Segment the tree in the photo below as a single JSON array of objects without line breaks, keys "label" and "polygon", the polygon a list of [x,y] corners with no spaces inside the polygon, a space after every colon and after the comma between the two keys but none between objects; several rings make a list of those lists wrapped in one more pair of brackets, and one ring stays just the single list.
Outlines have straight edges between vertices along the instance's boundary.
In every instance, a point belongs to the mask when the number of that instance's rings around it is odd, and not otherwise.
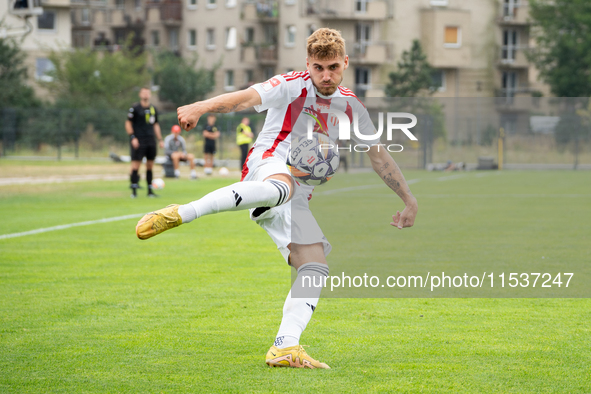
[{"label": "tree", "polygon": [[398,70],[389,74],[390,82],[386,87],[386,95],[390,97],[415,97],[422,93],[432,94],[432,77],[433,69],[428,63],[426,55],[423,53],[421,45],[418,40],[414,40],[410,51],[404,51],[402,55],[402,59],[398,64]]},{"label": "tree", "polygon": [[[408,99],[401,99],[396,101],[396,107],[400,110],[404,109],[415,114],[419,114],[427,116],[431,118],[432,131],[430,135],[430,139],[445,138],[446,134],[444,118],[443,112],[441,106],[438,102],[422,97],[432,95],[434,91],[432,88],[433,84],[433,80],[432,75],[434,70],[430,65],[419,41],[414,39],[410,51],[404,51],[400,63],[399,61],[397,71],[389,73],[390,83],[386,85],[385,92],[388,97],[410,98]],[[431,141],[424,142],[430,144]]]},{"label": "tree", "polygon": [[53,78],[52,82],[44,83],[47,87],[56,97],[56,103],[57,107],[76,108],[100,108],[127,109],[133,101],[137,101],[137,92],[140,87],[146,85],[150,80],[146,67],[146,58],[145,54],[139,55],[123,45],[123,49],[114,53],[92,51],[88,49],[76,49],[72,51],[52,51],[49,57],[56,68],[50,74]]},{"label": "tree", "polygon": [[24,64],[25,55],[12,39],[4,39],[0,38],[0,108],[5,107],[38,107],[40,102],[35,96],[33,89],[26,84],[27,76],[27,70]]},{"label": "tree", "polygon": [[591,97],[591,3],[587,0],[530,0],[530,16],[532,20],[532,35],[536,42],[536,47],[528,52],[528,57],[535,65],[540,72],[541,79],[550,86],[552,93],[558,97]]},{"label": "tree", "polygon": [[168,101],[175,105],[176,107],[204,99],[206,95],[214,89],[215,85],[214,73],[218,66],[214,66],[212,69],[196,68],[197,58],[189,61],[171,52],[164,52],[156,55],[156,66],[154,76],[154,82],[160,86],[159,97],[161,100]]}]

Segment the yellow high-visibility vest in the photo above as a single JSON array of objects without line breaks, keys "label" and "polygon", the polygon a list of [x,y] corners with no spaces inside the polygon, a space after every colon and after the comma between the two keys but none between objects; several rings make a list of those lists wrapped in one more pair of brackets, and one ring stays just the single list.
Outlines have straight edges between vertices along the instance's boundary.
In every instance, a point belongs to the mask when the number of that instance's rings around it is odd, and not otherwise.
[{"label": "yellow high-visibility vest", "polygon": [[252,138],[247,135],[246,136],[246,132],[251,132],[251,128],[245,124],[241,123],[237,128],[236,141],[238,145],[249,144],[252,142]]}]

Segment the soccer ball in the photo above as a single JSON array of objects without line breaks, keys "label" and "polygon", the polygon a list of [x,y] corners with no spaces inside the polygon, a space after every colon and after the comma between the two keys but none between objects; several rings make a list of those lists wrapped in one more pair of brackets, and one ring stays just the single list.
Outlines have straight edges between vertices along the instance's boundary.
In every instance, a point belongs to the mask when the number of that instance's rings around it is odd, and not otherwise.
[{"label": "soccer ball", "polygon": [[339,154],[337,144],[331,141],[329,137],[323,134],[313,133],[313,139],[308,139],[306,135],[301,136],[292,141],[287,159],[287,164],[290,169],[292,175],[299,181],[305,184],[316,186],[325,183],[333,177],[337,170],[339,165]]},{"label": "soccer ball", "polygon": [[229,175],[229,170],[225,167],[221,167],[219,170],[219,174],[220,176],[224,176],[224,177]]},{"label": "soccer ball", "polygon": [[159,178],[157,178],[152,181],[152,188],[157,190],[162,189],[165,187],[165,183],[163,179]]}]

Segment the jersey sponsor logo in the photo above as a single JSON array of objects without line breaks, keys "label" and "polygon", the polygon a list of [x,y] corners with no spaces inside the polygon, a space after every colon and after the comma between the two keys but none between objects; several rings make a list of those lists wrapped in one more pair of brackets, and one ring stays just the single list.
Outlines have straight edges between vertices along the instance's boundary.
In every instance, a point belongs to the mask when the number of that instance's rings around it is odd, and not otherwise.
[{"label": "jersey sponsor logo", "polygon": [[280,80],[274,77],[270,79],[262,84],[263,89],[267,92],[269,91],[280,84],[281,83]]}]

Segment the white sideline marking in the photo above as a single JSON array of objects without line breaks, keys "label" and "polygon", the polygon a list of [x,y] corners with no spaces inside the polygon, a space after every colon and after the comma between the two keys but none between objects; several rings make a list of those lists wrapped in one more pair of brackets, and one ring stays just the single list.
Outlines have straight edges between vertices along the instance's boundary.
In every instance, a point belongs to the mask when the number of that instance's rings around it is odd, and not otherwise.
[{"label": "white sideline marking", "polygon": [[68,224],[32,230],[23,232],[0,235],[0,240],[4,239],[13,238],[36,234],[77,227],[81,226],[118,221],[140,217],[145,214],[133,214],[131,215],[127,215],[115,217],[82,222]]},{"label": "white sideline marking", "polygon": [[[118,221],[140,217],[144,215],[143,213],[141,214],[135,214],[95,220],[61,225],[50,227],[37,229],[23,232],[0,235],[0,240],[19,237],[36,234],[60,230],[83,226]],[[382,186],[385,184],[377,184],[375,185],[369,185],[337,189],[318,193],[315,195],[328,194],[345,191],[367,189]],[[421,179],[415,179],[407,181],[408,184],[418,183]]]},{"label": "white sideline marking", "polygon": [[110,174],[106,174],[102,175],[98,174],[92,175],[80,175],[60,176],[38,177],[30,177],[8,178],[0,178],[0,186],[23,185],[45,184],[78,182],[99,180],[104,181],[115,181],[128,179],[130,175]]}]

